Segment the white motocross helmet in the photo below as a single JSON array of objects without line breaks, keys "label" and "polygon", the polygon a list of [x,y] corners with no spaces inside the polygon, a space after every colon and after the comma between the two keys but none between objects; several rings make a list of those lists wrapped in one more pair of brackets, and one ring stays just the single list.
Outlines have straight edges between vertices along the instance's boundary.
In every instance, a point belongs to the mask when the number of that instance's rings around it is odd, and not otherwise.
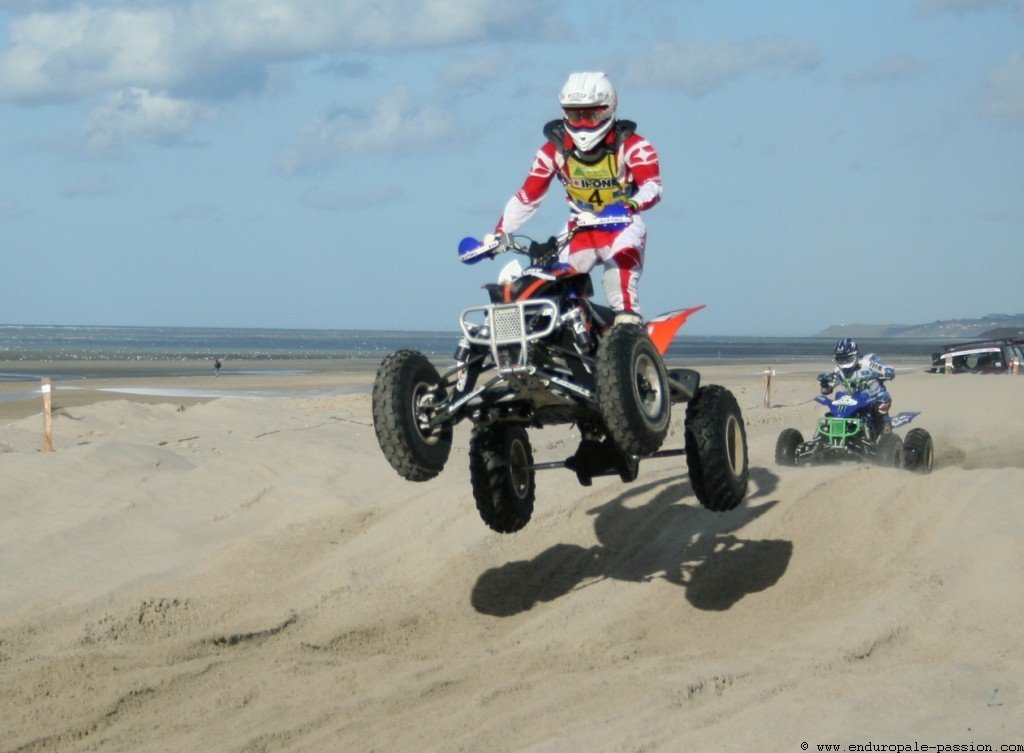
[{"label": "white motocross helmet", "polygon": [[616,93],[611,83],[603,72],[580,72],[571,74],[562,89],[559,98],[559,102],[562,109],[565,127],[577,149],[582,152],[589,152],[599,145],[612,127],[614,120],[617,101]]}]

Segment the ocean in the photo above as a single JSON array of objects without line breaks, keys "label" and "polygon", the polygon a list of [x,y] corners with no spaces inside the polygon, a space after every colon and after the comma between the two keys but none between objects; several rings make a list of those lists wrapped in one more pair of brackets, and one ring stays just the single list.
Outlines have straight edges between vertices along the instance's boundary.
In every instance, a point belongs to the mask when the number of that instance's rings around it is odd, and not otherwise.
[{"label": "ocean", "polygon": [[[47,362],[55,379],[122,375],[105,368],[95,374],[90,373],[89,364],[148,364],[148,373],[166,375],[195,373],[195,364],[205,362],[212,364],[215,359],[262,373],[277,372],[285,361],[292,368],[319,370],[325,362],[379,360],[392,351],[404,348],[416,349],[430,356],[443,357],[451,355],[460,336],[455,332],[289,329],[0,325],[0,380],[18,380],[35,377],[32,372],[39,362]],[[831,360],[832,338],[805,337],[686,336],[685,326],[670,348],[666,359],[696,364],[734,361],[769,365],[819,358],[825,365]],[[868,339],[860,341],[861,352],[875,352],[888,361],[930,361],[930,353],[940,350],[945,340]]]}]

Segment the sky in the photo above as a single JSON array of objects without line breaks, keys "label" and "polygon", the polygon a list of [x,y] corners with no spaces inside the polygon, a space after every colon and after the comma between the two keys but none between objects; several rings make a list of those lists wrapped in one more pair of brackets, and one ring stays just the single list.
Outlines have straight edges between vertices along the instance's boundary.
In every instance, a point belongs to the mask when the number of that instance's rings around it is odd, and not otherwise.
[{"label": "sky", "polygon": [[[639,299],[645,315],[706,303],[686,331],[702,335],[803,336],[839,323],[919,323],[1024,310],[1024,0],[647,0],[643,3],[516,0],[0,0],[0,324],[455,330],[461,309],[486,302],[480,286],[498,277],[501,261],[462,266],[455,255],[459,239],[489,233],[530,167],[544,123],[559,116],[557,94],[571,71],[605,71],[619,92],[618,116],[635,121],[660,155],[664,199],[646,213],[648,243]],[[566,216],[564,193],[556,181],[540,210],[520,232],[542,239],[557,232]]]}]

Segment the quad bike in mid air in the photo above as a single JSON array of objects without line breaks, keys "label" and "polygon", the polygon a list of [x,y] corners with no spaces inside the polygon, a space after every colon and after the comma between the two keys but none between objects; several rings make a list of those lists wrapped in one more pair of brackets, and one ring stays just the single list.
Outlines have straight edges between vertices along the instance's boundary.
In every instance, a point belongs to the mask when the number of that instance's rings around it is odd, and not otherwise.
[{"label": "quad bike in mid air", "polygon": [[[699,372],[686,368],[667,369],[662,358],[679,327],[701,306],[675,311],[655,318],[645,325],[615,323],[612,310],[594,302],[591,277],[558,262],[558,254],[575,233],[594,227],[615,228],[630,220],[612,208],[598,216],[578,217],[571,230],[542,244],[520,236],[490,239],[485,243],[467,237],[459,246],[460,260],[469,264],[510,252],[527,258],[525,269],[516,259],[504,267],[497,283],[485,285],[490,302],[464,309],[459,320],[462,334],[454,355],[454,364],[442,374],[426,356],[413,350],[400,350],[384,358],[375,378],[372,401],[374,427],[385,458],[405,480],[426,481],[442,472],[450,453],[454,426],[465,419],[474,423],[469,447],[471,483],[478,511],[486,524],[499,533],[517,532],[529,522],[534,508],[537,471],[555,468],[572,469],[582,485],[590,485],[594,476],[617,475],[625,482],[634,482],[643,459],[685,455],[690,482],[700,504],[714,511],[727,511],[739,505],[747,492],[748,470],[746,434],[740,409],[731,391],[717,385],[701,385]],[[575,424],[582,437],[576,452],[564,461],[535,463],[527,430],[558,424]],[[670,425],[672,404],[686,403],[683,449],[661,449]]]}]

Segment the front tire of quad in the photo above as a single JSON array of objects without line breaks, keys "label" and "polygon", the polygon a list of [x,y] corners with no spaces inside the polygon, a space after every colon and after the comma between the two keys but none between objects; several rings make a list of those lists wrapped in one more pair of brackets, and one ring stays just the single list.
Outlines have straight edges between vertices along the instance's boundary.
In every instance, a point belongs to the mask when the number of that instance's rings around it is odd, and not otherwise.
[{"label": "front tire of quad", "polygon": [[424,425],[429,415],[428,407],[432,400],[443,396],[439,373],[424,355],[416,351],[400,350],[386,357],[377,372],[372,392],[372,412],[375,431],[381,448],[390,465],[406,480],[420,482],[435,478],[443,469],[449,456],[452,442],[452,426],[448,424],[429,430]]},{"label": "front tire of quad", "polygon": [[777,440],[775,452],[775,461],[777,465],[784,466],[795,466],[799,465],[797,457],[797,450],[803,442],[802,434],[797,429],[787,428],[781,432]]},{"label": "front tire of quad", "polygon": [[876,464],[882,467],[897,469],[898,470],[904,468],[904,447],[902,439],[898,435],[891,433],[887,433],[882,436],[878,442],[875,451],[875,460]]},{"label": "front tire of quad", "polygon": [[667,434],[671,416],[671,404],[667,374],[662,358],[641,326],[620,324],[613,327],[600,343],[597,354],[597,402],[612,441],[627,455],[642,456],[650,455],[659,449]]},{"label": "front tire of quad", "polygon": [[479,514],[485,523],[494,531],[505,534],[519,531],[529,522],[534,508],[535,494],[535,472],[529,468],[534,463],[527,431],[519,425],[499,424],[475,426],[470,441],[470,473],[473,492]]},{"label": "front tire of quad", "polygon": [[903,444],[904,452],[904,468],[909,471],[924,474],[930,473],[933,467],[933,457],[934,453],[932,437],[925,429],[915,428],[908,432]]},{"label": "front tire of quad", "polygon": [[749,473],[746,434],[741,411],[732,392],[718,385],[703,386],[687,405],[685,428],[685,453],[691,485],[701,505],[713,511],[721,512],[733,509],[741,503],[746,493]]}]

